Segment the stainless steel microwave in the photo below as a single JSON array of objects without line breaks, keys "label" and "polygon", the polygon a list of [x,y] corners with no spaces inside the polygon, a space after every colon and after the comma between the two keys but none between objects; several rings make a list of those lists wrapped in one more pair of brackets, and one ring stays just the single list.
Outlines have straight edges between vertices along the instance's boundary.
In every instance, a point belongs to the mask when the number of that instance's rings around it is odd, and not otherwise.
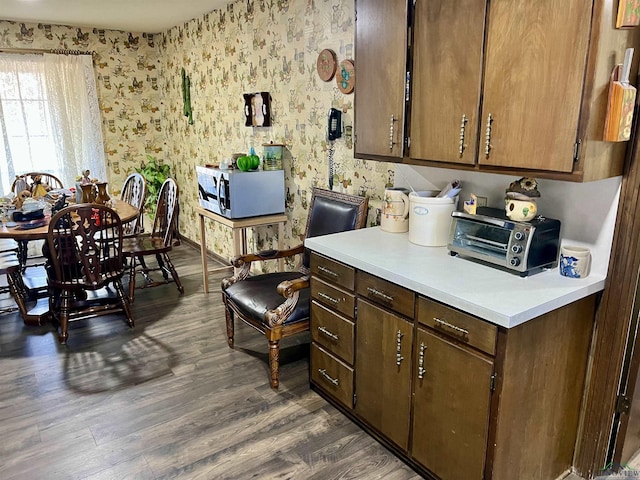
[{"label": "stainless steel microwave", "polygon": [[263,170],[244,172],[237,170],[225,170],[196,166],[196,170],[198,182],[199,203],[202,207],[215,213],[231,219],[243,218],[283,213],[285,209],[285,195],[284,170],[261,171]]}]

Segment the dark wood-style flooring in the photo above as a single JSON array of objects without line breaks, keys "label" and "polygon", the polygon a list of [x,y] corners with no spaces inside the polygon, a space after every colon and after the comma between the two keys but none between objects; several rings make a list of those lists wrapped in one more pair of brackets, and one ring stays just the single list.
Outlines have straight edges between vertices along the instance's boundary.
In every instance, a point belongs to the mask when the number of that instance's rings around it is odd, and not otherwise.
[{"label": "dark wood-style flooring", "polygon": [[181,297],[173,284],[137,292],[133,309],[137,326],[130,330],[119,316],[103,317],[71,323],[67,347],[58,344],[53,326],[25,327],[17,313],[0,314],[0,480],[22,479],[269,479],[413,479],[419,476],[315,393],[308,388],[308,336],[283,342],[280,390],[274,392],[268,385],[267,344],[263,336],[243,325],[236,325],[236,350],[226,347],[224,317],[219,291],[220,273],[210,277],[211,293],[204,295],[202,288],[199,251],[184,243],[171,254],[186,289]]}]

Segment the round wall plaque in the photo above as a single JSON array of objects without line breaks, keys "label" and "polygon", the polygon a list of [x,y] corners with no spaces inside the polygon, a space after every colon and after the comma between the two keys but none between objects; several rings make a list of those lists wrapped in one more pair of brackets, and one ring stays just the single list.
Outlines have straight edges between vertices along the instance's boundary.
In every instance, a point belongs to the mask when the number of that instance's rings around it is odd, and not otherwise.
[{"label": "round wall plaque", "polygon": [[337,62],[337,58],[335,52],[330,49],[325,49],[320,52],[317,61],[317,71],[319,76],[323,81],[328,82],[333,78],[336,71]]},{"label": "round wall plaque", "polygon": [[354,64],[352,60],[343,60],[338,67],[336,73],[336,79],[337,85],[340,91],[345,94],[349,94],[353,92],[355,85],[355,68]]}]

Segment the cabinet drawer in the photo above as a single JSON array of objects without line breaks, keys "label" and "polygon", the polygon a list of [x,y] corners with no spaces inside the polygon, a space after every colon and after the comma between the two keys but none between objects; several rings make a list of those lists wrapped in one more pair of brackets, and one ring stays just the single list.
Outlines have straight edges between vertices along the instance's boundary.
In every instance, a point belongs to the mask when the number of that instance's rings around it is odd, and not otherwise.
[{"label": "cabinet drawer", "polygon": [[349,290],[353,291],[354,287],[355,271],[353,268],[328,258],[312,252],[310,259],[310,266],[311,274]]},{"label": "cabinet drawer", "polygon": [[321,280],[316,277],[312,277],[311,282],[311,297],[321,303],[336,311],[353,318],[354,314],[355,296],[352,294],[329,284]]},{"label": "cabinet drawer", "polygon": [[353,407],[353,369],[314,343],[311,343],[311,381],[319,386],[349,409]]},{"label": "cabinet drawer", "polygon": [[354,360],[354,323],[345,318],[338,315],[332,311],[313,300],[311,306],[311,333],[313,341],[321,345],[333,354],[341,358],[349,364],[353,366]]},{"label": "cabinet drawer", "polygon": [[423,297],[419,297],[417,318],[419,323],[430,327],[439,332],[445,333],[459,341],[479,349],[489,354],[494,355],[496,342],[497,326],[471,316],[449,307]]},{"label": "cabinet drawer", "polygon": [[397,285],[364,272],[357,271],[357,293],[361,296],[393,310],[405,316],[414,318],[415,293],[409,290]]}]

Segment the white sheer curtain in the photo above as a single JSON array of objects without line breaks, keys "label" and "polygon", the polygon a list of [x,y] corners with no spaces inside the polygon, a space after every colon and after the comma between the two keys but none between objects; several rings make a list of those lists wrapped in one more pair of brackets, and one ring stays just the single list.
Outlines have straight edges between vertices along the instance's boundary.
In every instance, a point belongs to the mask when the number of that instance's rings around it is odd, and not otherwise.
[{"label": "white sheer curtain", "polygon": [[0,182],[4,193],[8,192],[15,175],[31,171],[49,172],[59,177],[66,186],[73,186],[76,178],[84,169],[90,169],[92,177],[107,180],[99,109],[91,55],[60,55],[48,54],[40,55],[0,53]]}]

